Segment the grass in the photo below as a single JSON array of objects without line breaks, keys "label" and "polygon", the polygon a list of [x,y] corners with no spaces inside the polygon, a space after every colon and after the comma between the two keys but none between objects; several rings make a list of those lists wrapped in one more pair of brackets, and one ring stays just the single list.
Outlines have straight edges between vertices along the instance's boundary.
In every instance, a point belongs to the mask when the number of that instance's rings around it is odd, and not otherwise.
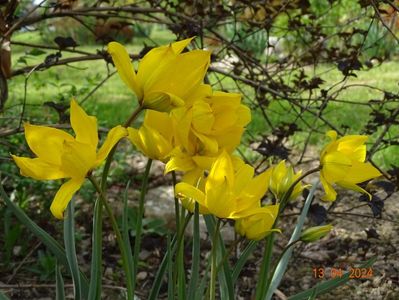
[{"label": "grass", "polygon": [[[109,78],[99,89],[86,99],[89,93],[103,80],[107,77],[108,72],[114,72],[114,67],[102,60],[96,60],[65,66],[53,67],[48,70],[33,72],[28,81],[28,91],[26,101],[28,108],[25,115],[26,119],[32,122],[57,122],[57,113],[52,109],[41,104],[48,101],[61,102],[67,103],[71,97],[76,97],[78,101],[85,99],[84,108],[91,114],[96,115],[101,126],[111,127],[124,122],[135,108],[136,104],[135,96],[123,83],[117,74]],[[332,103],[326,110],[323,116],[332,124],[340,129],[346,128],[347,134],[355,134],[363,131],[369,118],[370,108],[364,105],[356,105],[356,111],[352,105],[341,103]],[[348,77],[346,85],[368,85],[389,91],[393,93],[397,92],[397,78],[399,78],[399,62],[391,61],[367,70],[356,71],[357,77]],[[4,118],[11,118],[19,115],[24,99],[24,76],[15,76],[9,82],[9,98]],[[273,126],[286,122],[294,122],[296,117],[286,100],[272,101],[267,108],[267,114]],[[380,91],[362,86],[355,86],[341,91],[339,99],[349,100],[355,102],[364,103],[372,99],[382,99],[383,95]],[[34,65],[42,62],[47,55],[56,51],[47,49],[43,54],[35,56],[25,54],[31,50],[20,46],[13,46],[13,70],[29,65]],[[156,28],[151,31],[150,39],[136,38],[133,44],[127,45],[128,50],[134,53],[139,53],[144,43],[151,45],[153,40],[160,44],[165,44],[174,39],[172,34],[160,28]],[[317,68],[307,70],[309,77],[319,76],[326,82],[320,87],[326,89],[340,81],[343,76],[335,66],[322,65]],[[248,127],[248,133],[244,138],[245,145],[252,140],[254,136],[270,133],[271,129],[267,124],[263,116],[259,110],[253,109],[253,120]],[[399,146],[392,146],[376,154],[376,162],[384,168],[398,163],[395,159],[399,154]],[[39,44],[45,44],[36,32],[25,32],[17,35],[14,40],[21,41],[28,41]],[[240,92],[234,82],[229,78],[225,77],[214,87]],[[309,132],[299,132],[293,139],[294,144],[302,145]],[[77,49],[93,53],[104,48],[99,45],[85,45]],[[244,87],[247,103],[253,102],[254,93],[252,88]],[[310,141],[316,146],[321,147],[320,134],[313,134]],[[304,112],[303,117],[307,123],[313,123],[315,118],[312,114]],[[328,128],[320,122],[315,122],[315,128],[320,132],[324,132]],[[77,55],[63,51],[63,58]],[[297,125],[306,129],[303,122],[298,120]],[[398,129],[393,129],[390,134],[398,135]],[[210,80],[216,83],[216,76],[210,75]],[[378,132],[372,136],[371,142],[378,136]],[[290,75],[288,82],[294,78]],[[244,146],[243,151],[248,152]],[[338,89],[334,88],[331,93]]]}]

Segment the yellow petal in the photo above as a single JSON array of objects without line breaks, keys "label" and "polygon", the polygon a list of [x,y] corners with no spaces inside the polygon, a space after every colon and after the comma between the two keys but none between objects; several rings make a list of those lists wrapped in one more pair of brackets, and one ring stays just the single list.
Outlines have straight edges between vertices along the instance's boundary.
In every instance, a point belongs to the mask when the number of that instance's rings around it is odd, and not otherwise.
[{"label": "yellow petal", "polygon": [[64,142],[64,151],[62,157],[62,164],[60,169],[71,178],[84,178],[90,170],[95,166],[96,158],[96,149],[91,145],[80,143],[76,141],[70,142]]},{"label": "yellow petal", "polygon": [[251,195],[254,199],[258,199],[260,200],[266,193],[268,189],[271,175],[272,171],[271,167],[251,180],[245,190],[246,193]]},{"label": "yellow petal", "polygon": [[352,165],[352,161],[344,154],[336,151],[325,155],[322,160],[322,165],[323,171],[325,178],[328,182],[334,182],[345,178],[348,172]]},{"label": "yellow petal", "polygon": [[84,178],[72,178],[61,186],[59,190],[58,190],[52,203],[50,209],[52,213],[55,217],[59,219],[63,219],[63,213],[65,210],[69,202],[82,185],[84,181]]},{"label": "yellow petal", "polygon": [[191,131],[195,134],[195,135],[201,142],[203,146],[205,153],[203,154],[210,155],[215,155],[217,154],[219,150],[219,146],[218,143],[215,138],[202,134],[194,130]]},{"label": "yellow petal", "polygon": [[54,165],[45,161],[40,158],[36,158],[32,159],[23,157],[20,157],[12,155],[12,157],[17,165],[20,169],[21,175],[25,176],[30,177],[37,180],[51,180],[63,178],[67,177],[64,172],[61,171],[57,165]]},{"label": "yellow petal", "polygon": [[217,141],[219,148],[223,148],[227,150],[225,151],[231,152],[240,144],[241,138],[244,131],[244,127],[232,127],[227,131],[220,135],[214,137]]},{"label": "yellow petal", "polygon": [[64,141],[72,141],[75,139],[69,134],[61,130],[54,128],[43,126],[37,126],[26,123],[24,124],[25,132],[25,137],[30,148],[38,157],[47,162],[51,164],[57,165],[61,165],[61,156],[63,149],[63,145]]},{"label": "yellow petal", "polygon": [[175,54],[180,54],[188,45],[194,38],[195,37],[191,37],[183,40],[172,43],[171,46]]},{"label": "yellow petal", "polygon": [[136,75],[128,53],[126,49],[120,44],[116,42],[112,42],[108,44],[108,51],[112,58],[119,75],[124,83],[135,93],[140,102],[141,98],[142,100],[143,94],[137,82]]},{"label": "yellow petal", "polygon": [[273,231],[280,231],[277,229],[272,229],[274,223],[279,211],[279,205],[271,205],[260,208],[253,212],[253,214],[243,218],[236,220],[235,228],[238,233],[242,235],[251,240],[260,240]]},{"label": "yellow petal", "polygon": [[196,201],[201,205],[205,205],[205,194],[201,191],[193,186],[184,182],[181,182],[175,185],[175,193],[176,197],[181,198],[190,198]]},{"label": "yellow petal", "polygon": [[172,109],[176,107],[179,107],[184,105],[184,100],[174,94],[163,91],[151,91],[146,94],[143,104],[145,108],[158,111],[161,112],[168,112]]},{"label": "yellow petal", "polygon": [[166,140],[160,133],[153,129],[144,125],[138,130],[131,128],[128,129],[129,135],[128,137],[135,146],[144,154],[149,158],[163,161],[170,153],[173,149],[170,141]]},{"label": "yellow petal", "polygon": [[213,164],[208,177],[207,185],[207,189],[211,190],[215,187],[227,181],[227,182],[230,187],[234,186],[234,171],[232,162],[230,156],[226,151],[222,151],[222,152]]},{"label": "yellow petal", "polygon": [[203,101],[198,101],[194,103],[192,110],[192,124],[194,129],[203,134],[208,134],[210,133],[214,123],[215,119],[214,114],[213,116],[212,110],[209,104]]},{"label": "yellow petal", "polygon": [[337,184],[338,185],[346,189],[348,189],[365,194],[367,194],[371,201],[372,195],[365,190],[359,186],[353,183],[354,182],[342,181],[338,181]]},{"label": "yellow petal", "polygon": [[94,116],[88,116],[85,112],[73,98],[70,105],[70,119],[71,125],[75,133],[76,137],[76,141],[92,145],[95,148],[97,148],[98,141],[97,120]]},{"label": "yellow petal", "polygon": [[144,88],[145,93],[153,91],[160,92],[167,92],[183,99],[187,98],[193,91],[193,89],[198,87],[202,82],[209,64],[210,58],[210,54],[208,51],[200,50],[195,50],[177,56],[167,64],[160,66],[152,73],[150,78],[145,83],[143,88]]},{"label": "yellow petal", "polygon": [[324,174],[323,169],[320,174],[320,179],[325,192],[325,194],[322,198],[322,200],[329,201],[335,201],[337,194],[336,192],[330,183],[328,183],[324,177]]},{"label": "yellow petal", "polygon": [[238,196],[242,191],[246,189],[247,185],[251,182],[252,179],[254,174],[254,170],[253,167],[252,167],[247,164],[242,164],[240,168],[236,171],[235,176],[234,194]]},{"label": "yellow petal", "polygon": [[377,169],[369,163],[363,163],[355,161],[354,161],[351,168],[349,170],[344,180],[348,182],[356,183],[360,183],[380,176],[382,175],[379,171],[378,169]]},{"label": "yellow petal", "polygon": [[172,171],[181,171],[186,172],[196,168],[196,166],[194,162],[189,155],[181,155],[179,156],[172,156],[165,166],[165,170],[164,173],[168,173]]},{"label": "yellow petal", "polygon": [[106,138],[103,144],[100,148],[97,154],[95,165],[97,166],[97,165],[101,164],[101,162],[105,160],[109,153],[112,149],[118,142],[119,140],[128,135],[127,129],[119,125],[110,130],[108,133]]}]

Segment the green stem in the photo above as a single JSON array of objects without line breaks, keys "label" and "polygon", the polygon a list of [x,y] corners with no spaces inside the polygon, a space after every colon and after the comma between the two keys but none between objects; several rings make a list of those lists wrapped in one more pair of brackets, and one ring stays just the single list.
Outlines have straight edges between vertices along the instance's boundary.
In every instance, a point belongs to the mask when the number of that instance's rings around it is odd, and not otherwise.
[{"label": "green stem", "polygon": [[263,299],[263,295],[264,295],[267,288],[268,282],[269,272],[271,265],[272,257],[272,253],[274,242],[274,232],[271,232],[266,239],[266,244],[264,250],[263,256],[263,260],[261,265],[261,269],[259,274],[258,283],[256,290],[256,300],[258,300]]},{"label": "green stem", "polygon": [[[140,194],[138,214],[137,218],[136,229],[135,241],[134,245],[133,264],[133,277],[135,280],[138,268],[139,255],[141,243],[142,225],[142,221],[144,210],[144,201],[147,190],[149,175],[152,163],[152,159],[148,159],[145,171]],[[133,293],[135,289],[136,282],[134,279],[133,286]]]},{"label": "green stem", "polygon": [[218,240],[218,236],[220,225],[220,220],[218,217],[217,222],[214,231],[212,241],[211,262],[211,268],[210,289],[210,293],[209,299],[211,300],[215,300],[216,294],[215,295],[216,290],[216,286],[217,266],[217,252]]},{"label": "green stem", "polygon": [[113,230],[116,236],[117,242],[121,252],[122,260],[123,267],[126,275],[126,279],[127,291],[128,300],[133,300],[134,298],[133,278],[128,265],[128,256],[124,244],[123,239],[118,226],[117,222],[109,205],[102,189],[96,180],[91,176],[89,176],[89,179],[95,188],[101,198],[103,204],[110,219]]}]

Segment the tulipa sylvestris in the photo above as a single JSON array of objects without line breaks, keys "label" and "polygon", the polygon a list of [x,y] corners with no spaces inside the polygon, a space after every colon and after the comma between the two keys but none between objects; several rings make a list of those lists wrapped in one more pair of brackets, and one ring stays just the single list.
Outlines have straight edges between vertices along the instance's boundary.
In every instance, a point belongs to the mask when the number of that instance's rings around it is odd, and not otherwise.
[{"label": "tulipa sylvestris", "polygon": [[321,153],[320,161],[321,165],[320,178],[323,187],[325,191],[325,195],[322,200],[334,201],[337,194],[332,185],[336,184],[344,188],[367,194],[371,199],[371,195],[364,189],[357,185],[358,184],[382,175],[376,168],[369,163],[365,163],[366,155],[366,147],[365,143],[368,137],[364,135],[350,135],[337,139],[337,133],[334,131],[329,131],[325,134],[332,140],[329,144],[325,146]]},{"label": "tulipa sylvestris", "polygon": [[44,126],[32,125],[28,123],[24,124],[26,142],[37,158],[29,158],[12,155],[15,162],[20,169],[21,175],[33,178],[39,180],[52,180],[64,178],[69,179],[60,188],[56,194],[50,208],[53,215],[59,219],[63,219],[63,213],[69,202],[73,196],[80,188],[89,172],[101,164],[105,159],[113,147],[119,140],[127,135],[127,129],[121,126],[117,126],[110,130],[103,144],[97,152],[98,139],[97,120],[94,116],[88,116],[75,100],[72,99],[70,109],[70,121],[75,137],[64,131],[55,128]]},{"label": "tulipa sylvestris", "polygon": [[137,73],[134,69],[127,51],[122,45],[116,42],[112,42],[108,44],[108,51],[123,82],[134,92],[137,97],[139,104],[145,108],[161,111],[170,111],[173,107],[183,106],[188,97],[194,93],[201,86],[206,72],[210,63],[210,52],[205,50],[194,50],[182,53],[191,41],[192,37],[169,45],[154,48],[147,53],[139,63]]}]

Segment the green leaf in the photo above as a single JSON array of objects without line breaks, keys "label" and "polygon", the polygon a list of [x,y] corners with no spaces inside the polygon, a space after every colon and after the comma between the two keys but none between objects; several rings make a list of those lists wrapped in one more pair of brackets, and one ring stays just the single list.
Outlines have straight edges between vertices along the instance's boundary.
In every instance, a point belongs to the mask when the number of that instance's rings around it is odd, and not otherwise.
[{"label": "green leaf", "polygon": [[187,294],[189,299],[194,299],[197,292],[197,287],[199,274],[200,260],[200,238],[199,229],[200,231],[199,224],[199,212],[198,203],[195,203],[194,219],[193,234],[192,258],[191,278],[190,279],[189,286]]},{"label": "green leaf", "polygon": [[248,258],[252,253],[255,249],[258,243],[257,241],[250,241],[241,254],[235,265],[233,270],[232,277],[233,282],[234,284],[237,280],[240,273]]},{"label": "green leaf", "polygon": [[[315,297],[322,294],[326,293],[335,288],[339,286],[348,282],[350,274],[350,272],[346,272],[341,278],[336,277],[338,278],[331,279],[325,282],[317,284],[316,286],[312,288],[289,297],[288,300],[298,300],[309,299],[309,297]],[[359,268],[368,268],[372,266],[375,262],[377,258],[378,257],[373,257],[359,266]]]},{"label": "green leaf", "polygon": [[95,300],[100,298],[101,294],[102,255],[102,216],[103,208],[102,201],[101,197],[98,197],[95,202],[93,220],[93,230],[92,237],[93,241],[92,250],[91,269],[90,282],[88,297],[89,300]]},{"label": "green leaf", "polygon": [[128,191],[130,183],[130,181],[129,181],[126,186],[125,191],[123,197],[123,205],[124,207],[122,215],[122,234],[124,246],[126,250],[127,253],[128,267],[130,274],[134,274],[133,280],[136,281],[135,274],[133,270],[134,262],[129,236],[129,225],[128,218],[129,214],[128,205]]},{"label": "green leaf", "polygon": [[64,284],[60,266],[57,261],[55,269],[56,281],[56,300],[63,300],[65,299]]},{"label": "green leaf", "polygon": [[67,207],[67,215],[64,220],[64,239],[66,254],[69,266],[73,281],[74,289],[75,299],[78,300],[82,299],[82,293],[78,262],[77,259],[75,243],[74,217],[74,198],[69,203]]},{"label": "green leaf", "polygon": [[[68,261],[64,250],[57,241],[53,238],[26,215],[24,211],[10,200],[4,189],[0,179],[0,195],[6,203],[7,207],[14,213],[18,220],[36,235],[43,243],[56,257],[59,262],[67,268],[69,268]],[[87,279],[84,274],[80,270],[80,277],[82,285],[82,289],[84,298],[87,298],[88,287],[88,283]]]},{"label": "green leaf", "polygon": [[0,300],[10,300],[4,293],[0,290]]},{"label": "green leaf", "polygon": [[[284,254],[279,261],[275,270],[274,274],[272,274],[272,279],[268,287],[266,297],[263,299],[271,299],[274,293],[278,287],[285,272],[287,268],[289,260],[292,255],[293,249],[291,246]],[[320,181],[317,181],[312,187],[305,201],[305,203],[300,215],[298,218],[297,223],[292,234],[290,239],[287,245],[290,245],[299,239],[301,235],[302,229],[312,201],[313,200],[313,196]]]},{"label": "green leaf", "polygon": [[[232,276],[232,271],[228,263],[226,253],[226,249],[222,238],[219,231],[218,236],[218,243],[219,247],[217,247],[217,257],[218,261],[222,264],[222,268],[218,271],[219,285],[220,290],[221,296],[220,294],[221,299],[229,299],[234,300],[234,286]],[[212,235],[216,226],[214,217],[210,215],[203,215],[209,234]]]}]

